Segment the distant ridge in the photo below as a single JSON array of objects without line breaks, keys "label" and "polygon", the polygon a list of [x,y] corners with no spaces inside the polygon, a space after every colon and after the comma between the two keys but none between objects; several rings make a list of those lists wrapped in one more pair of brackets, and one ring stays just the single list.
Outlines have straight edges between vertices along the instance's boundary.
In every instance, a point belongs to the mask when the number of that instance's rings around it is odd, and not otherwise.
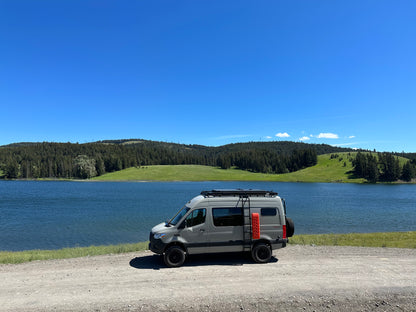
[{"label": "distant ridge", "polygon": [[311,148],[311,147],[315,149],[318,155],[330,153],[341,152],[358,151],[355,149],[338,147],[326,144],[318,144],[298,142],[288,141],[282,141],[260,142],[257,141],[240,143],[232,143],[216,147],[193,144],[186,144],[138,139],[120,139],[118,140],[104,140],[92,142],[98,144],[132,145],[146,143],[144,144],[158,145],[168,147],[184,148],[189,149],[208,149],[220,151],[227,151],[234,152],[253,148],[257,149],[270,150],[281,152],[291,152],[295,150]]},{"label": "distant ridge", "polygon": [[14,147],[31,146],[41,144],[40,142],[20,142],[16,143],[13,143],[5,145],[0,146],[0,148],[3,147]]},{"label": "distant ridge", "polygon": [[218,152],[235,152],[250,149],[257,149],[273,151],[281,153],[290,153],[295,150],[312,148],[316,151],[318,155],[339,152],[358,151],[355,149],[338,147],[325,144],[318,144],[298,142],[286,141],[256,142],[257,141],[241,143],[232,143],[216,147],[212,146],[207,146],[195,144],[186,144],[140,139],[118,139],[116,140],[105,140],[83,143],[57,142],[18,142],[0,146],[0,148],[9,147],[21,147],[34,146],[44,144],[59,144],[78,145],[101,144],[106,145],[110,144],[117,145],[142,145],[166,147],[190,150],[188,149],[199,150],[210,150]]}]

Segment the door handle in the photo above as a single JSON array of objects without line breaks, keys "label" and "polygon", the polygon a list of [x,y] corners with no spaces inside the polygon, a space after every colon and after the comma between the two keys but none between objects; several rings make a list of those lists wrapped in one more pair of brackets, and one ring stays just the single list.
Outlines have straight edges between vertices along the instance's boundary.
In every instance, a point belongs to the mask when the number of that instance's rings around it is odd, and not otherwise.
[{"label": "door handle", "polygon": [[201,229],[198,231],[202,232],[205,232],[205,229]]}]

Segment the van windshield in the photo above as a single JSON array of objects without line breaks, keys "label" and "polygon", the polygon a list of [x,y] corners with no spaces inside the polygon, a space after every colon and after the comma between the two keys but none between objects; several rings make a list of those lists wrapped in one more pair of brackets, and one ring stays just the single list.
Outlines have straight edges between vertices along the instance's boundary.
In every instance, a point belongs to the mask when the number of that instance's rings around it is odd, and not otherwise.
[{"label": "van windshield", "polygon": [[190,209],[189,207],[184,206],[168,223],[168,224],[175,225],[183,218]]}]

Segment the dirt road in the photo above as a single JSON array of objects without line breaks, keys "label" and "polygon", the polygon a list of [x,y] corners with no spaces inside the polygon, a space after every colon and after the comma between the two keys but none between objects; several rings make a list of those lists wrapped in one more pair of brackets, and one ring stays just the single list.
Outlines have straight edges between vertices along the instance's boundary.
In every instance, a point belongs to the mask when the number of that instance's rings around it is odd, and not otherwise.
[{"label": "dirt road", "polygon": [[48,311],[52,310],[91,311],[270,311],[416,311],[416,250],[377,248],[290,246],[274,253],[275,257],[267,264],[255,264],[240,254],[211,257],[192,257],[183,268],[171,269],[165,268],[159,258],[150,252],[80,258],[65,260],[41,261],[17,265],[0,265],[0,311]]}]

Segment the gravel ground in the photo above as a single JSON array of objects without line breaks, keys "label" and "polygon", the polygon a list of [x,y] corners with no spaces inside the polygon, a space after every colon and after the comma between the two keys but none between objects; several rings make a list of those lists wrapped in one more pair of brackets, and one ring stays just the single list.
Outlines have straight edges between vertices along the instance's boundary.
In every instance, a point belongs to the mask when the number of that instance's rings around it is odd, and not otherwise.
[{"label": "gravel ground", "polygon": [[191,257],[182,268],[166,268],[159,257],[148,252],[90,257],[62,260],[40,261],[16,265],[0,265],[0,311],[190,311],[416,311],[416,250],[380,248],[291,246],[275,251],[273,260],[267,264],[255,264],[247,257],[240,254]]}]

